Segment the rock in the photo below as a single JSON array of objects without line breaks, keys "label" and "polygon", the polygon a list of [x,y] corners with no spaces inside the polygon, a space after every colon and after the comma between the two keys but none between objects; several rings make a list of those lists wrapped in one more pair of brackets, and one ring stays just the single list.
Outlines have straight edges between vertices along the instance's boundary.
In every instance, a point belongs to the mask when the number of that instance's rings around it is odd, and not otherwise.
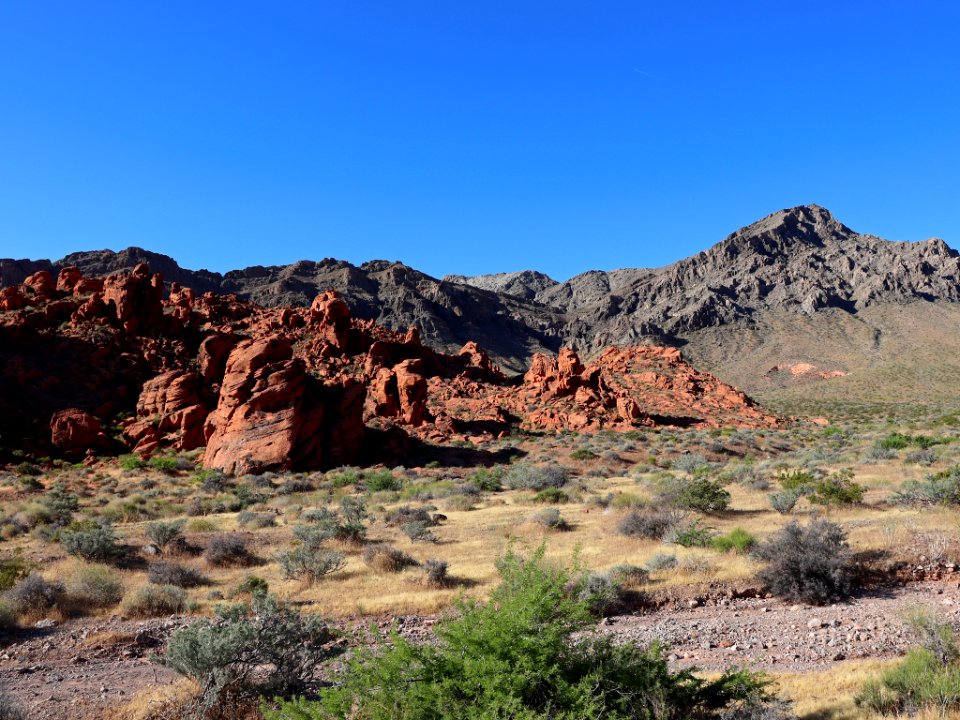
[{"label": "rock", "polygon": [[807,627],[811,629],[818,629],[828,626],[819,618],[812,618],[807,622]]},{"label": "rock", "polygon": [[58,411],[50,418],[51,444],[66,457],[77,458],[82,457],[91,448],[106,446],[108,441],[102,430],[102,425],[99,419],[91,414],[77,408],[70,408]]},{"label": "rock", "polygon": [[203,446],[205,442],[204,425],[208,412],[202,398],[202,378],[198,373],[187,370],[174,370],[149,379],[143,386],[137,404],[137,420],[125,428],[124,432],[135,444],[134,450],[141,453],[152,452],[162,445],[176,450],[189,451]]},{"label": "rock", "polygon": [[39,621],[34,624],[35,629],[51,629],[57,627],[57,621],[51,618],[47,618]]},{"label": "rock", "polygon": [[149,268],[146,264],[140,263],[131,272],[108,276],[104,283],[103,298],[106,303],[113,303],[117,320],[125,331],[132,334],[142,334],[158,329],[162,319],[162,304],[163,284],[162,277],[158,274],[151,275]]}]

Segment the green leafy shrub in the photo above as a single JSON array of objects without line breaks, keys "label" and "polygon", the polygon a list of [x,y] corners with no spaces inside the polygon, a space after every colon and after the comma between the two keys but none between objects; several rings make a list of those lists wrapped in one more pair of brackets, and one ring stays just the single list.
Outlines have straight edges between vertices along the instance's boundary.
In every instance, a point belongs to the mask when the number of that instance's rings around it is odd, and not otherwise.
[{"label": "green leafy shrub", "polygon": [[181,468],[181,462],[176,456],[162,455],[156,455],[147,460],[147,465],[153,469],[169,474],[174,474]]},{"label": "green leafy shrub", "polygon": [[542,548],[527,560],[510,552],[497,564],[503,578],[486,604],[462,599],[455,614],[436,626],[437,643],[414,643],[396,634],[376,649],[359,649],[333,686],[321,689],[317,701],[301,699],[281,703],[279,709],[266,712],[269,720],[310,720],[324,718],[352,718],[356,720],[394,720],[398,718],[445,720],[453,711],[460,720],[499,718],[567,718],[571,720],[608,720],[717,717],[720,710],[742,704],[760,703],[767,699],[765,679],[742,670],[726,672],[709,681],[688,670],[671,672],[660,646],[642,649],[631,643],[616,644],[608,637],[587,635],[574,642],[572,636],[593,626],[589,600],[580,597],[578,574],[545,564]]},{"label": "green leafy shrub", "polygon": [[738,554],[745,554],[751,550],[756,545],[757,541],[754,535],[742,528],[736,527],[727,534],[712,538],[711,545],[717,550],[724,553],[734,552]]},{"label": "green leafy shrub", "polygon": [[0,591],[5,591],[11,589],[20,580],[24,578],[30,573],[31,567],[19,554],[14,556],[0,561]]},{"label": "green leafy shrub", "polygon": [[482,468],[477,470],[466,479],[483,492],[495,492],[500,490],[504,473],[504,469],[499,466],[494,468]]},{"label": "green leafy shrub", "polygon": [[119,458],[120,467],[125,470],[134,470],[141,469],[147,466],[147,463],[140,457],[134,454],[130,454],[128,455],[124,455]]},{"label": "green leafy shrub", "polygon": [[401,527],[401,532],[409,538],[413,542],[437,542],[438,539],[431,530],[432,525],[421,521],[413,521],[404,523]]},{"label": "green leafy shrub", "polygon": [[219,608],[217,621],[201,620],[173,634],[161,662],[182,675],[196,681],[201,689],[200,710],[207,711],[231,695],[251,697],[264,696],[288,696],[314,686],[316,667],[340,652],[334,636],[322,619],[302,614],[270,595],[255,594],[249,606]]},{"label": "green leafy shrub", "polygon": [[122,557],[125,551],[123,547],[118,544],[116,534],[112,525],[108,524],[101,524],[90,520],[74,523],[60,535],[61,544],[67,553],[90,562],[110,562]]},{"label": "green leafy shrub", "polygon": [[40,502],[47,511],[50,524],[56,527],[65,527],[71,523],[75,512],[79,509],[79,499],[67,490],[66,486],[61,483],[57,483],[48,490]]},{"label": "green leafy shrub", "polygon": [[403,485],[401,481],[395,477],[390,470],[367,471],[363,476],[363,484],[366,489],[371,492],[390,491],[398,491],[402,489]]},{"label": "green leafy shrub", "polygon": [[571,452],[569,456],[572,459],[578,461],[583,461],[595,459],[599,456],[591,450],[585,448],[581,448]]},{"label": "green leafy shrub", "polygon": [[705,547],[709,545],[714,535],[714,529],[700,524],[699,520],[694,520],[693,522],[674,526],[664,535],[663,540],[665,542],[679,545],[683,547]]},{"label": "green leafy shrub", "polygon": [[705,513],[720,513],[728,508],[731,496],[720,482],[710,480],[706,478],[696,478],[683,486],[674,500],[677,507]]},{"label": "green leafy shrub", "polygon": [[780,533],[758,547],[756,554],[768,563],[758,577],[774,594],[789,600],[821,604],[846,596],[850,593],[854,571],[854,562],[846,540],[846,534],[838,525],[824,520],[815,520],[805,527],[792,523],[784,528]]},{"label": "green leafy shrub", "polygon": [[187,607],[187,598],[183,589],[170,585],[151,585],[141,586],[130,596],[126,600],[123,606],[126,613],[131,616],[145,618],[183,613]]},{"label": "green leafy shrub", "polygon": [[858,504],[862,502],[866,489],[861,485],[853,481],[853,472],[847,469],[836,472],[827,477],[817,481],[808,497],[811,503],[822,505],[841,505]]},{"label": "green leafy shrub", "polygon": [[533,502],[545,504],[559,504],[569,502],[569,496],[563,491],[557,488],[547,488],[536,493],[533,498]]},{"label": "green leafy shrub", "polygon": [[671,464],[672,469],[687,473],[693,475],[709,470],[710,466],[709,462],[703,455],[695,453],[685,453],[675,459]]},{"label": "green leafy shrub", "polygon": [[794,468],[796,469],[782,470],[777,474],[776,479],[782,488],[787,491],[794,491],[799,495],[805,494],[817,480],[817,474],[809,470],[801,468]]}]

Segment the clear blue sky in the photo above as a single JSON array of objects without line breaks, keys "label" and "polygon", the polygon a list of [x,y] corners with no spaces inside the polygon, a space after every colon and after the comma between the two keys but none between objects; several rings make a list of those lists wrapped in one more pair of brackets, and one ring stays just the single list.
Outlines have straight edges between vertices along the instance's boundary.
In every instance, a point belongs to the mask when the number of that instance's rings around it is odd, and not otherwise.
[{"label": "clear blue sky", "polygon": [[562,280],[585,269],[663,265],[705,248],[739,227],[785,206],[821,203],[854,229],[894,239],[921,239],[936,235],[960,246],[960,4],[951,2],[542,2],[289,2],[9,1],[0,3],[0,256],[57,258],[73,250],[140,246],[174,256],[186,267],[218,270],[326,257],[399,260],[435,275],[538,268]]}]

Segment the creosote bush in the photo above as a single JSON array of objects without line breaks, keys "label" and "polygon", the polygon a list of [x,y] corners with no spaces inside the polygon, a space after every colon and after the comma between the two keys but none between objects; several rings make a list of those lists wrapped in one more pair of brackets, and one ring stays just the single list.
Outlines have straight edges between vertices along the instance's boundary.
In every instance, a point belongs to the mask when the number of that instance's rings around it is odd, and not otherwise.
[{"label": "creosote bush", "polygon": [[854,560],[848,545],[845,532],[837,525],[825,520],[815,520],[803,527],[794,522],[787,526],[779,534],[757,547],[756,554],[768,563],[758,577],[774,594],[789,600],[821,604],[850,595],[854,570]]},{"label": "creosote bush", "polygon": [[320,689],[316,700],[299,699],[281,703],[278,709],[265,712],[269,720],[314,720],[334,718],[361,720],[393,720],[397,718],[478,720],[493,718],[563,718],[571,720],[654,720],[662,718],[718,718],[721,710],[762,704],[768,700],[765,678],[742,670],[727,671],[708,681],[688,670],[670,671],[661,645],[643,649],[631,643],[616,644],[608,637],[585,634],[574,641],[574,635],[594,626],[590,598],[576,589],[586,587],[581,572],[547,565],[542,547],[527,559],[510,552],[497,563],[502,579],[487,603],[462,599],[455,613],[436,626],[436,643],[414,643],[395,633],[374,648],[361,648],[349,659],[334,685]]},{"label": "creosote bush", "polygon": [[346,558],[343,553],[335,550],[312,549],[305,546],[301,546],[277,556],[286,579],[298,579],[303,580],[311,584],[326,576],[343,569],[346,565]]}]

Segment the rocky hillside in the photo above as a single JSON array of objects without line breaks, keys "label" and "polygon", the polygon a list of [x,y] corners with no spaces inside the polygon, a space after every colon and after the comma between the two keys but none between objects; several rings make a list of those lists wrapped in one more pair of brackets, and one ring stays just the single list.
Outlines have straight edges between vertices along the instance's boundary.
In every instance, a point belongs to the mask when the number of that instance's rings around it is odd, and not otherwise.
[{"label": "rocky hillside", "polygon": [[[746,333],[773,333],[770,347],[751,346],[759,359],[755,365],[736,359],[735,381],[755,393],[801,380],[837,378],[885,363],[878,338],[857,349],[835,352],[833,336],[854,318],[868,323],[867,334],[909,336],[917,324],[913,318],[902,329],[890,317],[900,318],[899,308],[914,308],[906,315],[923,317],[931,302],[947,308],[960,303],[960,256],[940,239],[898,243],[854,232],[819,206],[802,206],[776,212],[738,231],[704,252],[662,268],[587,272],[562,283],[536,271],[469,277],[451,275],[439,280],[396,262],[374,261],[358,266],[332,259],[218,273],[184,270],[168,257],[137,249],[76,253],[56,262],[0,260],[0,282],[14,285],[36,270],[56,271],[74,265],[86,275],[98,276],[147,262],[170,280],[203,292],[230,293],[265,306],[307,306],[318,293],[330,288],[340,292],[355,316],[397,330],[418,326],[425,343],[447,353],[475,340],[508,372],[522,372],[535,352],[554,353],[566,345],[587,356],[608,347],[639,344],[664,344],[684,347],[686,353],[727,380],[735,359],[718,350]],[[812,328],[809,342],[787,346],[778,340],[778,332],[791,330],[792,319]],[[809,364],[823,372],[795,374],[770,370]]]}]

